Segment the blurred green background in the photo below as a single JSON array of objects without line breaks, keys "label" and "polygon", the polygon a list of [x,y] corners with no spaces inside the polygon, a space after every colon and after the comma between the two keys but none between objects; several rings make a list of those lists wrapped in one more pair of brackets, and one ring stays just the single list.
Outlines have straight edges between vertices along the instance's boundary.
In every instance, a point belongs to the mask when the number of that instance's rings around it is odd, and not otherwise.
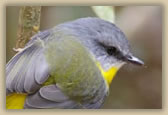
[{"label": "blurred green background", "polygon": [[[162,109],[162,7],[160,6],[115,6],[115,23],[126,35],[130,42],[132,48],[132,52],[139,58],[144,60],[146,67],[139,67],[128,64],[121,68],[114,79],[110,87],[110,92],[109,96],[106,100],[103,108],[124,109]],[[97,16],[90,6],[61,6],[53,7],[45,6],[42,7],[41,16],[40,30],[44,30],[55,26],[58,24],[68,21],[84,17],[97,17]],[[6,62],[10,61],[8,60],[16,53],[11,49],[15,47],[17,34],[18,24],[18,19],[20,7],[12,6],[7,6],[6,11]]]}]

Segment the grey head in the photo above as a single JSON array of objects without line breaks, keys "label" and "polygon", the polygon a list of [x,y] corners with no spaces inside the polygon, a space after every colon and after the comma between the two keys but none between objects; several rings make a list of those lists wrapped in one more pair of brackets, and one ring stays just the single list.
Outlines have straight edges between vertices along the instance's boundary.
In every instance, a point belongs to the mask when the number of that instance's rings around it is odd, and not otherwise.
[{"label": "grey head", "polygon": [[60,28],[64,29],[68,31],[79,39],[79,40],[88,50],[101,65],[105,71],[106,70],[107,70],[114,66],[116,66],[120,67],[127,62],[129,62],[134,64],[143,65],[144,63],[140,60],[138,58],[134,57],[130,51],[130,47],[129,43],[124,34],[118,27],[113,24],[109,22],[98,18],[89,17],[87,18],[81,18],[74,21],[65,23],[57,26],[56,28]]}]

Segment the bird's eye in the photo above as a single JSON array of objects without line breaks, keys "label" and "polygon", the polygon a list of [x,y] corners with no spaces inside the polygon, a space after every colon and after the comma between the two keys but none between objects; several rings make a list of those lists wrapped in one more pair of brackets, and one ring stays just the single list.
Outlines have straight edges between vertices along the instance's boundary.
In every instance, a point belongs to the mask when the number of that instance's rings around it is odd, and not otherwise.
[{"label": "bird's eye", "polygon": [[117,48],[113,47],[109,47],[106,49],[108,54],[111,55],[116,55],[117,51]]}]

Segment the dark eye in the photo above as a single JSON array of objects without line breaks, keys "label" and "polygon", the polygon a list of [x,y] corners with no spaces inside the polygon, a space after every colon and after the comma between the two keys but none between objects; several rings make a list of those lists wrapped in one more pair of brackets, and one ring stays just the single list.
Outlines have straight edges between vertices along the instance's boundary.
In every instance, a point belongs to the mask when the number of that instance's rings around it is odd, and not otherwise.
[{"label": "dark eye", "polygon": [[116,55],[117,53],[117,48],[113,47],[109,47],[106,49],[108,54],[111,55]]}]

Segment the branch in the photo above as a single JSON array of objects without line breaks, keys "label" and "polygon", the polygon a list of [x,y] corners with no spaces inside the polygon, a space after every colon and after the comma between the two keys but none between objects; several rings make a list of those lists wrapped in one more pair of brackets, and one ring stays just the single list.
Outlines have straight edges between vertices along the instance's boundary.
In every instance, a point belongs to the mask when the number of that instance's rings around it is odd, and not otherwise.
[{"label": "branch", "polygon": [[20,48],[24,48],[25,44],[30,40],[32,36],[38,32],[40,27],[40,23],[41,7],[39,6],[25,6],[20,9],[19,20],[19,24],[18,28],[17,37],[16,45],[14,49],[15,51],[19,51]]}]

